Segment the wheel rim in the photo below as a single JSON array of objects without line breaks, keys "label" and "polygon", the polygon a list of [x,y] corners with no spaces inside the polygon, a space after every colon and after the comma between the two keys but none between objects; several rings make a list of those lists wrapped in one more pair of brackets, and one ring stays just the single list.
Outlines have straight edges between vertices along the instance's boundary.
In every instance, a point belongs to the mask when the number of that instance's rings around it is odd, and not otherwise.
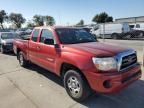
[{"label": "wheel rim", "polygon": [[131,37],[131,35],[126,35],[126,39],[130,39]]},{"label": "wheel rim", "polygon": [[19,57],[20,65],[23,65],[23,61],[24,63],[23,59],[23,55],[21,53]]},{"label": "wheel rim", "polygon": [[67,85],[71,94],[73,95],[71,96],[77,97],[79,94],[81,90],[80,85],[80,83],[76,77],[72,76],[67,80]]},{"label": "wheel rim", "polygon": [[143,33],[140,33],[139,36],[142,37],[143,37]]},{"label": "wheel rim", "polygon": [[117,39],[117,35],[116,34],[112,36],[113,39]]}]

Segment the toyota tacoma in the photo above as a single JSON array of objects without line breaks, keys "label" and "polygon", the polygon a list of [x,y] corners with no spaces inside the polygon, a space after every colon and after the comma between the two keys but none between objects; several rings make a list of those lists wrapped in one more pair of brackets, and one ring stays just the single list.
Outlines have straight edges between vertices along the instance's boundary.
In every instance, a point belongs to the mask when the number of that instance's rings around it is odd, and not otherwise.
[{"label": "toyota tacoma", "polygon": [[87,32],[83,29],[70,27],[36,27],[33,31],[29,40],[15,39],[13,48],[16,55],[17,53],[17,57],[21,66],[25,67],[29,65],[29,63],[33,63],[61,77],[63,81],[65,89],[70,97],[77,101],[82,101],[88,97],[94,91],[98,93],[114,93],[119,91],[126,87],[141,77],[141,69],[140,65],[137,60],[137,54],[135,50],[112,45],[100,42],[94,39],[93,35]]}]

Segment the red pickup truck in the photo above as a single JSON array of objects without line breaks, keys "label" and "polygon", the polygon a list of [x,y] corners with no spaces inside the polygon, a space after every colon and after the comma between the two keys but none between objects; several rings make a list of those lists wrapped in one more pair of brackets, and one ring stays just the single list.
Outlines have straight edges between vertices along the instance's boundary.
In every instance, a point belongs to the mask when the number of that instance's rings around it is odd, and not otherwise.
[{"label": "red pickup truck", "polygon": [[85,99],[94,91],[98,93],[114,93],[119,91],[133,82],[137,80],[141,77],[141,69],[140,65],[137,61],[137,55],[135,51],[131,49],[128,49],[104,43],[99,42],[89,33],[84,30],[79,28],[63,27],[36,27],[33,31],[31,36],[29,40],[22,40],[18,39],[14,41],[14,45],[13,47],[14,51],[17,55],[17,57],[21,66],[25,67],[31,62],[52,72],[59,76],[63,79],[64,85],[65,88],[70,97],[77,101],[81,101]]}]

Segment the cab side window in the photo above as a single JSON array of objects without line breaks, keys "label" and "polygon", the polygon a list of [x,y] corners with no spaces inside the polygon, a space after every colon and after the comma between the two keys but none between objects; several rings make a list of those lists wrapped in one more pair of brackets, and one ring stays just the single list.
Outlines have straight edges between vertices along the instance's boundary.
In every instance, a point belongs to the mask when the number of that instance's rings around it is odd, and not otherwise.
[{"label": "cab side window", "polygon": [[48,39],[52,39],[54,42],[54,37],[52,32],[51,31],[47,29],[43,29],[42,32],[40,40],[41,43],[45,43],[45,40]]},{"label": "cab side window", "polygon": [[33,32],[32,39],[32,41],[37,42],[37,41],[39,34],[40,30],[39,29],[35,29]]},{"label": "cab side window", "polygon": [[136,28],[140,28],[140,24],[136,24]]}]

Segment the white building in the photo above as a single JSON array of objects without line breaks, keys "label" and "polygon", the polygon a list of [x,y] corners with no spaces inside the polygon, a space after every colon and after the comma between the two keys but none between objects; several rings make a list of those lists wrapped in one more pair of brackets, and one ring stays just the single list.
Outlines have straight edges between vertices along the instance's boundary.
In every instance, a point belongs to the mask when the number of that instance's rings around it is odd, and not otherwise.
[{"label": "white building", "polygon": [[115,19],[115,22],[120,23],[144,23],[144,16],[141,16],[137,17],[133,17],[123,18]]}]

